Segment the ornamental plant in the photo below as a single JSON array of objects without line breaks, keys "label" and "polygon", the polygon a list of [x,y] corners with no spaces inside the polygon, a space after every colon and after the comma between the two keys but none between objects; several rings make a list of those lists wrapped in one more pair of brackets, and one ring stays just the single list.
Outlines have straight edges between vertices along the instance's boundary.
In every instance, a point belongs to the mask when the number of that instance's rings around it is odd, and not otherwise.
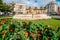
[{"label": "ornamental plant", "polygon": [[[0,40],[51,40],[49,39],[54,40],[56,40],[54,39],[58,40],[60,37],[59,31],[60,33],[60,29],[57,25],[55,28],[51,28],[54,27],[50,25],[48,26],[49,25],[38,24],[40,23],[36,24],[34,22],[34,24],[31,22],[26,23],[28,22],[21,22],[18,20],[13,19],[9,19],[5,18],[6,19],[0,19],[1,23],[0,21]],[[3,23],[2,24],[2,22],[3,22]]]}]

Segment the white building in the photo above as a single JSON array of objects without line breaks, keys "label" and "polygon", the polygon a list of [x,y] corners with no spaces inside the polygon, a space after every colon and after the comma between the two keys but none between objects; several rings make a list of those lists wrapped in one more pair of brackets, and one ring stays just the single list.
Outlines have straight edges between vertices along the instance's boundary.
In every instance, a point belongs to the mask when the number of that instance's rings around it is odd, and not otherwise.
[{"label": "white building", "polygon": [[47,9],[47,13],[52,14],[56,14],[58,11],[57,12],[58,8],[57,4],[55,0],[52,0],[50,3],[45,6]]},{"label": "white building", "polygon": [[[23,3],[16,3],[15,6],[14,11],[15,11],[17,15],[14,15],[13,18],[16,19],[28,20],[32,20],[45,19],[51,19],[51,17],[49,15],[48,17],[46,13],[45,15],[46,11],[45,9],[33,9],[29,8],[31,9],[26,9],[26,5]],[[23,14],[18,14],[21,13]],[[26,13],[28,14],[25,14]]]},{"label": "white building", "polygon": [[15,3],[14,11],[17,13],[25,13],[26,7],[25,3]]}]

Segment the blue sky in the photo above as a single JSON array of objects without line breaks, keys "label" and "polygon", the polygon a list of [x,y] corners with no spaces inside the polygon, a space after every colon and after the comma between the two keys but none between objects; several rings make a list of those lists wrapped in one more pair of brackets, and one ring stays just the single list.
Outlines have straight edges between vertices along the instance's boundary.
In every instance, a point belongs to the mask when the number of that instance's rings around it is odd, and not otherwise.
[{"label": "blue sky", "polygon": [[[26,3],[26,6],[29,7],[30,5],[34,7],[38,7],[38,8],[42,6],[43,7],[47,4],[53,0],[3,0],[3,2],[5,2],[9,4],[10,3],[15,2],[19,2]],[[56,0],[56,1],[58,5],[59,7],[60,5],[60,0]]]},{"label": "blue sky", "polygon": [[59,2],[60,2],[60,0],[55,0]]}]

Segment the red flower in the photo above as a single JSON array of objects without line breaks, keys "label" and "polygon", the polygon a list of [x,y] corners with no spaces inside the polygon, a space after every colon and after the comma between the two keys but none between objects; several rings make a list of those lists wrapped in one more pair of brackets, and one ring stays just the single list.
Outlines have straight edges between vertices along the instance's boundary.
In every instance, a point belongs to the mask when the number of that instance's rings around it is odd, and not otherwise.
[{"label": "red flower", "polygon": [[55,32],[53,29],[52,32]]},{"label": "red flower", "polygon": [[27,39],[28,35],[28,32],[25,32],[25,36]]},{"label": "red flower", "polygon": [[11,32],[13,32],[12,28],[10,31]]},{"label": "red flower", "polygon": [[5,34],[4,35],[3,33],[2,38],[4,38]]},{"label": "red flower", "polygon": [[22,25],[25,26],[26,24],[26,22],[22,22]]},{"label": "red flower", "polygon": [[58,29],[58,25],[54,27],[56,28],[57,29]]},{"label": "red flower", "polygon": [[8,24],[8,28],[11,28],[10,24],[9,26]]},{"label": "red flower", "polygon": [[52,26],[49,26],[49,28],[52,28]]}]

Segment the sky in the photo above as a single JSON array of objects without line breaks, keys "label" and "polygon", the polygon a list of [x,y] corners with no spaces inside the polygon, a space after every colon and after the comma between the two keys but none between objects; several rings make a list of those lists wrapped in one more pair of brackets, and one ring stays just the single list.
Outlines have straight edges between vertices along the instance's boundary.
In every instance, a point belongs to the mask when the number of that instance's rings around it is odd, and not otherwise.
[{"label": "sky", "polygon": [[[37,8],[43,7],[47,4],[53,0],[3,0],[3,2],[6,2],[8,4],[13,2],[17,3],[15,2],[26,3],[26,7],[32,6],[33,7],[39,7]],[[56,1],[58,5],[59,7],[60,5],[60,0],[56,0]]]}]

